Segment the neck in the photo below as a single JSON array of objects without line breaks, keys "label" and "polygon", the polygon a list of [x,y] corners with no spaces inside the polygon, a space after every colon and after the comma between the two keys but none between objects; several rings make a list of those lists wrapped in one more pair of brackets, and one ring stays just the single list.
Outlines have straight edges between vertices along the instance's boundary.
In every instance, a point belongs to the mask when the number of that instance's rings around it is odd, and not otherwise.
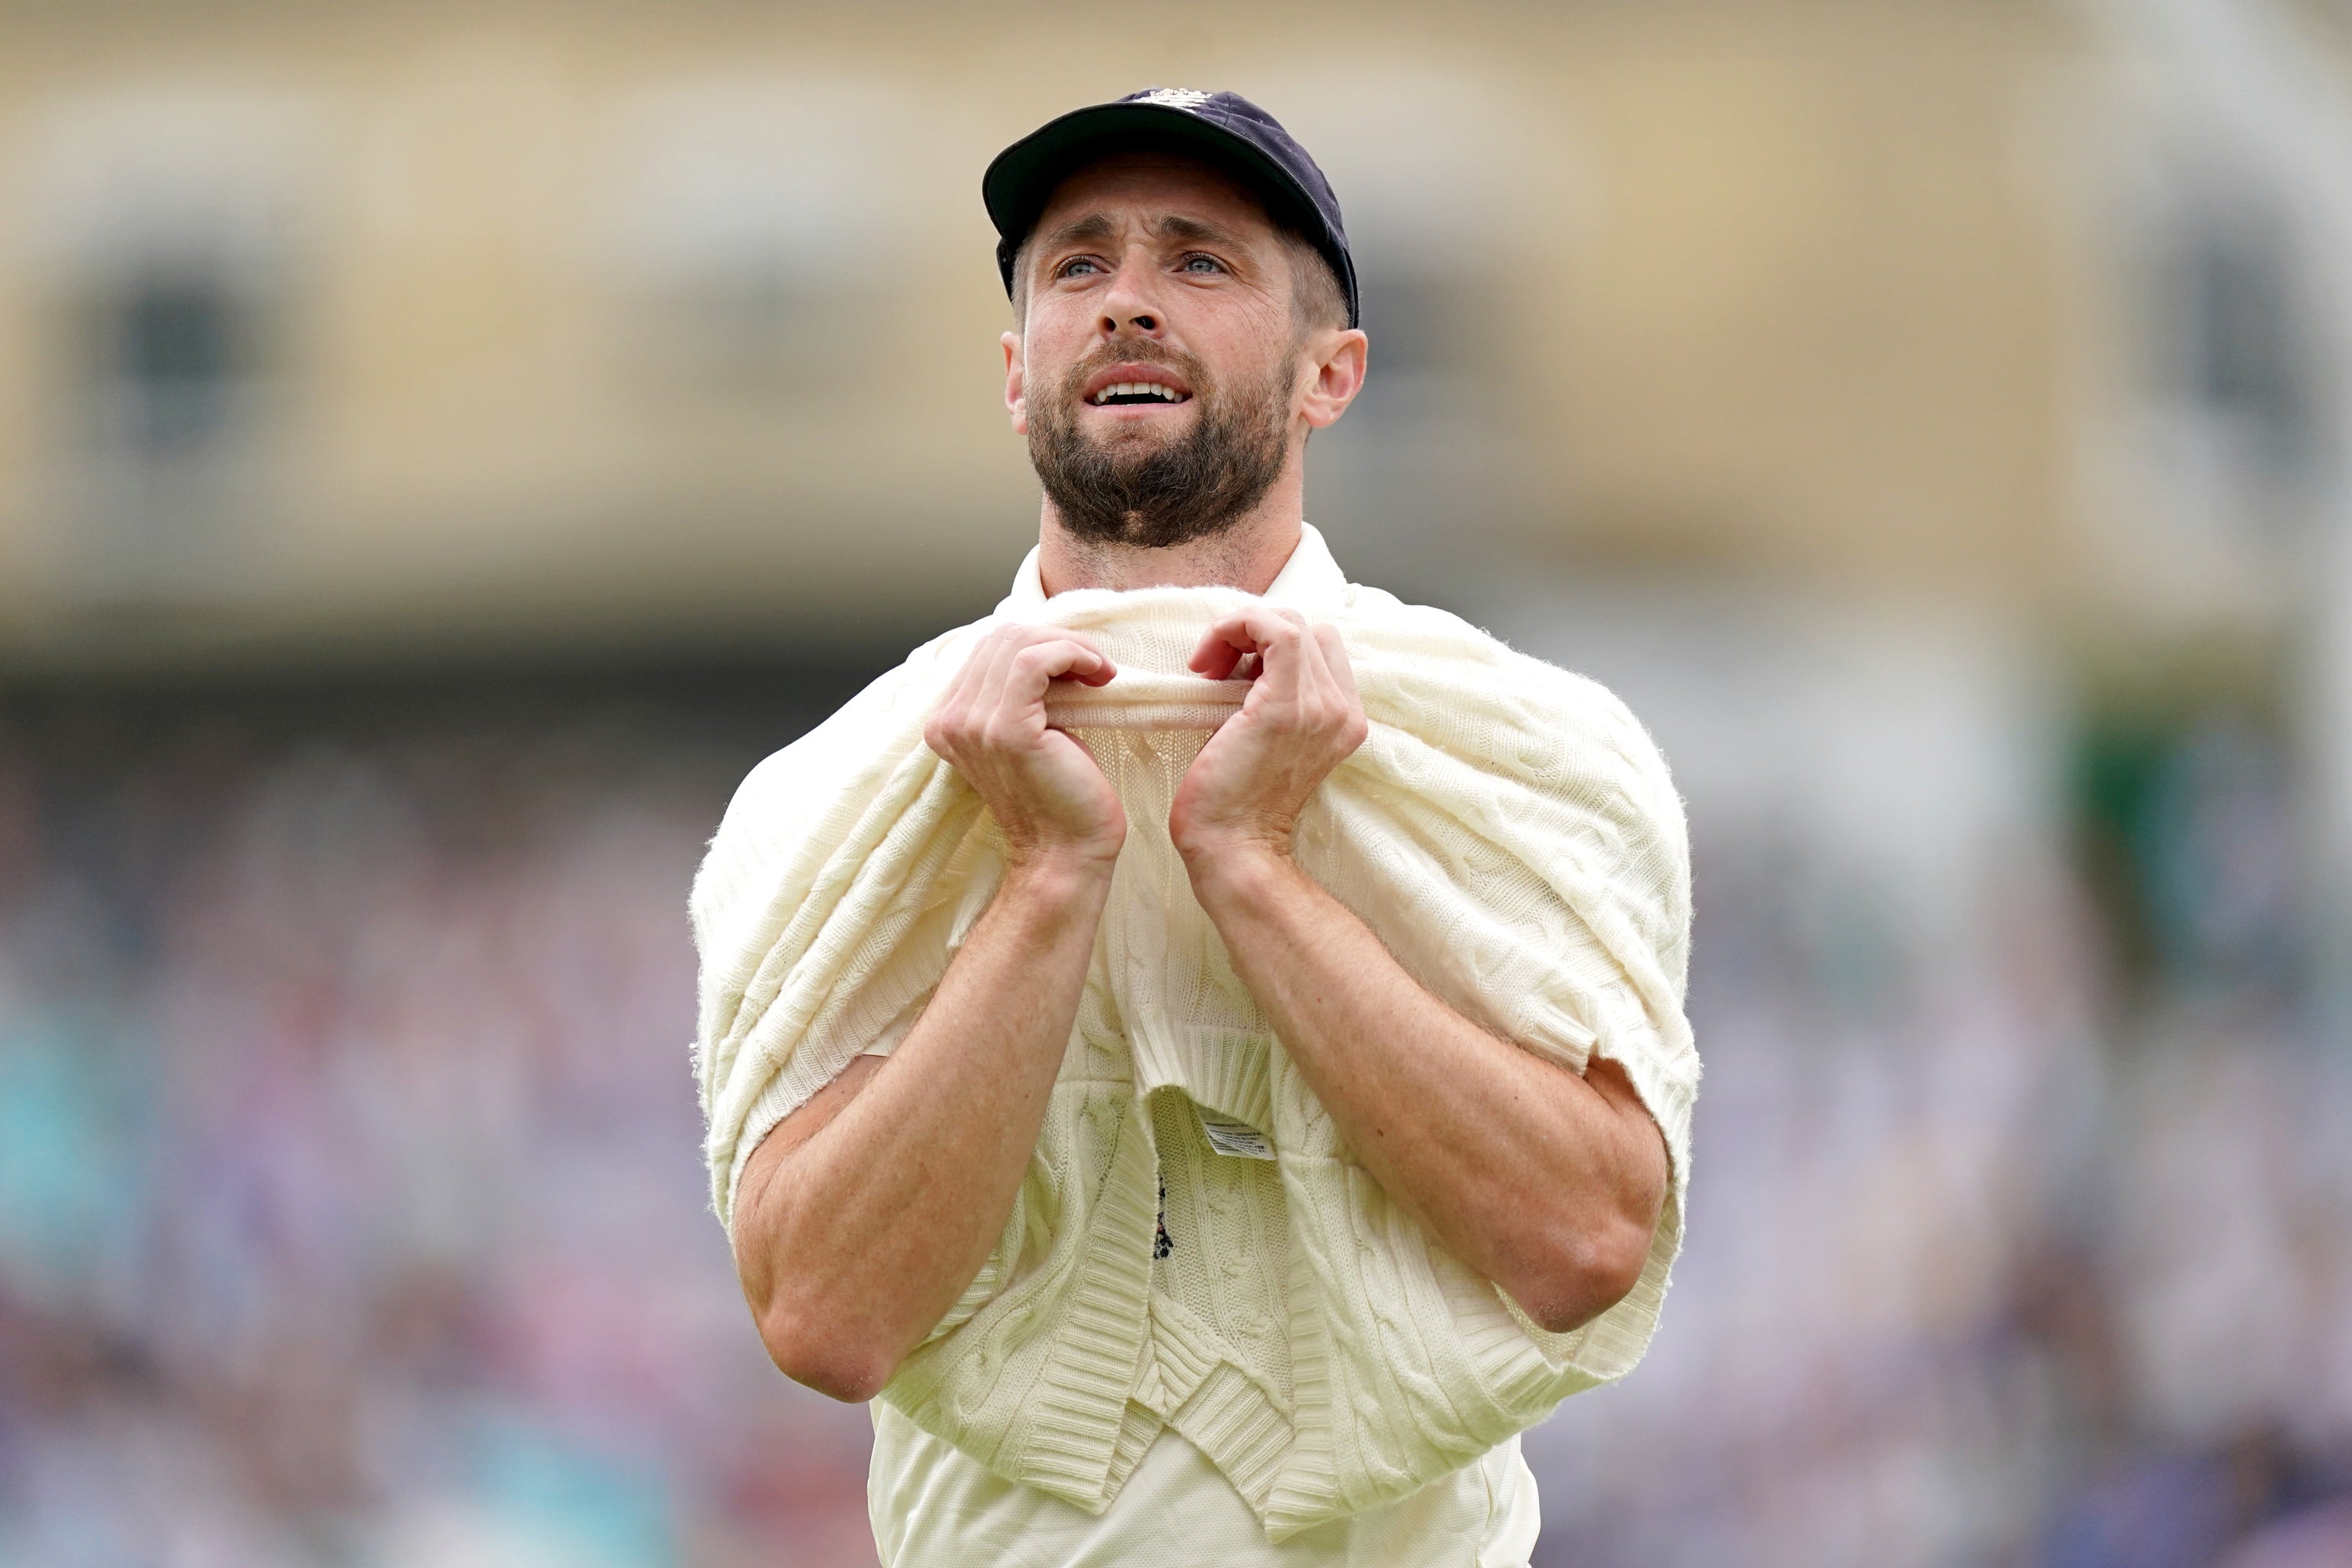
[{"label": "neck", "polygon": [[1048,596],[1083,588],[1127,590],[1156,586],[1230,586],[1262,595],[1286,564],[1301,539],[1304,483],[1296,453],[1258,506],[1214,535],[1165,547],[1132,546],[1079,539],[1064,527],[1050,498],[1043,503],[1039,563],[1043,587]]}]

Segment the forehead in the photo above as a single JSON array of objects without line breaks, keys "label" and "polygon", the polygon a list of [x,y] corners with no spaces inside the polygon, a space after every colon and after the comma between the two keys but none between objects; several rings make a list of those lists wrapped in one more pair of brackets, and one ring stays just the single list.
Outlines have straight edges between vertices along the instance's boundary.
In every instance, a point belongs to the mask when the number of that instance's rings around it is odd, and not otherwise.
[{"label": "forehead", "polygon": [[1244,238],[1272,240],[1276,230],[1262,203],[1244,184],[1212,163],[1176,153],[1132,152],[1112,154],[1086,164],[1062,181],[1040,216],[1034,232],[1045,237],[1067,224],[1096,215],[1140,222],[1165,216],[1181,216],[1213,224]]}]

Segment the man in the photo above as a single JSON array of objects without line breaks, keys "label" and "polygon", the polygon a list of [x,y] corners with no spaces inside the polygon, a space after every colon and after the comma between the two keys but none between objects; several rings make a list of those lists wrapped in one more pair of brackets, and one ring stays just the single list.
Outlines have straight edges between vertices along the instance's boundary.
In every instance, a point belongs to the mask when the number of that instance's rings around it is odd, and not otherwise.
[{"label": "man", "polygon": [[877,1402],[871,1507],[884,1563],[1525,1564],[1538,1515],[1516,1436],[1565,1394],[1622,1374],[1645,1345],[1679,1236],[1695,1059],[1679,1008],[1689,903],[1679,805],[1640,728],[1599,689],[1512,653],[1457,621],[1347,584],[1302,512],[1304,447],[1343,414],[1367,374],[1352,258],[1328,184],[1279,124],[1236,95],[1155,90],[1062,117],[1000,155],[982,182],[1016,324],[1003,338],[1008,407],[1044,484],[1040,540],[997,616],[937,641],[745,783],[698,881],[694,913],[705,963],[700,1061],[716,1196],[764,1343],[784,1373],[838,1399]]}]

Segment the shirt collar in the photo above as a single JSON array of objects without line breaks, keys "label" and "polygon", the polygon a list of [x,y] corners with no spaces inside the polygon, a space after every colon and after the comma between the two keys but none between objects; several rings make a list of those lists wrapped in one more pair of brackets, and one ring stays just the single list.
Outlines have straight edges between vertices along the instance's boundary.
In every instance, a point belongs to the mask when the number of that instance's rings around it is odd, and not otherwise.
[{"label": "shirt collar", "polygon": [[[1307,611],[1328,611],[1340,607],[1347,581],[1318,530],[1302,520],[1300,539],[1287,561],[1262,596],[1265,603]],[[1010,592],[999,607],[1001,613],[1032,611],[1048,603],[1042,584],[1039,547],[1033,546],[1017,570]]]}]

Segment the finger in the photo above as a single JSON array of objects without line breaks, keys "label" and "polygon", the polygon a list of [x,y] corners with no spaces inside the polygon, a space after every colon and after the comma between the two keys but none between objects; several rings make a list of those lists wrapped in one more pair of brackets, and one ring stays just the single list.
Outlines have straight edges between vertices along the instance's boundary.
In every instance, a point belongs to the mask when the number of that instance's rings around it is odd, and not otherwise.
[{"label": "finger", "polygon": [[1255,652],[1261,656],[1260,679],[1285,665],[1285,678],[1295,687],[1297,660],[1289,656],[1304,639],[1306,623],[1298,612],[1261,605],[1234,613],[1213,625],[1189,661],[1192,669],[1213,679],[1230,679],[1242,656]]},{"label": "finger", "polygon": [[1188,661],[1188,666],[1195,672],[1214,679],[1230,679],[1243,656],[1254,650],[1243,616],[1232,616],[1217,622],[1205,633]]},{"label": "finger", "polygon": [[1347,652],[1344,638],[1337,626],[1325,623],[1312,627],[1312,633],[1323,667],[1350,708],[1360,706],[1360,696]]},{"label": "finger", "polygon": [[1101,686],[1117,674],[1112,662],[1093,643],[1071,634],[1026,646],[1014,654],[1007,668],[1008,693],[1040,702],[1053,679],[1071,679],[1091,686]]},{"label": "finger", "polygon": [[1231,614],[1213,624],[1196,648],[1189,666],[1202,674],[1217,669],[1230,669],[1242,655],[1263,651],[1270,638],[1281,637],[1283,626],[1303,627],[1304,622],[1297,613],[1261,605]]},{"label": "finger", "polygon": [[[1072,644],[1087,657],[1076,658],[1061,677],[1079,680],[1089,685],[1102,685],[1116,676],[1116,667],[1092,638],[1076,632],[1053,626],[1024,626],[1004,628],[1004,645],[1015,658],[1027,649],[1054,643]],[[999,674],[1009,673],[1012,664],[1008,661],[998,666]]]},{"label": "finger", "polygon": [[1081,661],[1064,672],[1062,678],[1073,679],[1091,687],[1097,687],[1107,684],[1117,676],[1117,668],[1114,663],[1093,640],[1078,633],[1066,631],[1060,634],[1063,639],[1093,657],[1093,663],[1089,666]]},{"label": "finger", "polygon": [[1344,725],[1350,707],[1346,692],[1330,668],[1328,645],[1323,634],[1328,628],[1319,626],[1307,626],[1301,637],[1298,654],[1302,723],[1314,727]]},{"label": "finger", "polygon": [[1339,707],[1339,739],[1349,753],[1369,739],[1370,726],[1342,637],[1337,627],[1325,624],[1314,627],[1314,639],[1323,658],[1325,672]]},{"label": "finger", "polygon": [[970,708],[996,646],[996,633],[992,633],[979,641],[963,661],[933,710],[926,727],[926,742],[944,756],[942,748],[952,744],[954,737],[961,732]]},{"label": "finger", "polygon": [[1026,642],[1028,628],[1006,628],[992,637],[986,660],[982,663],[965,711],[969,725],[975,729],[983,727],[1001,704],[1006,667],[1011,658]]},{"label": "finger", "polygon": [[1089,642],[1074,637],[1057,636],[1013,649],[1005,665],[992,715],[992,723],[1003,736],[1027,735],[1046,727],[1045,700],[1052,682],[1059,678],[1081,679],[1098,685],[1115,673],[1110,660]]},{"label": "finger", "polygon": [[1267,700],[1295,705],[1307,693],[1312,644],[1304,616],[1293,610],[1261,607],[1249,613],[1249,630],[1257,646],[1262,666],[1253,688],[1253,701],[1263,692]]}]

